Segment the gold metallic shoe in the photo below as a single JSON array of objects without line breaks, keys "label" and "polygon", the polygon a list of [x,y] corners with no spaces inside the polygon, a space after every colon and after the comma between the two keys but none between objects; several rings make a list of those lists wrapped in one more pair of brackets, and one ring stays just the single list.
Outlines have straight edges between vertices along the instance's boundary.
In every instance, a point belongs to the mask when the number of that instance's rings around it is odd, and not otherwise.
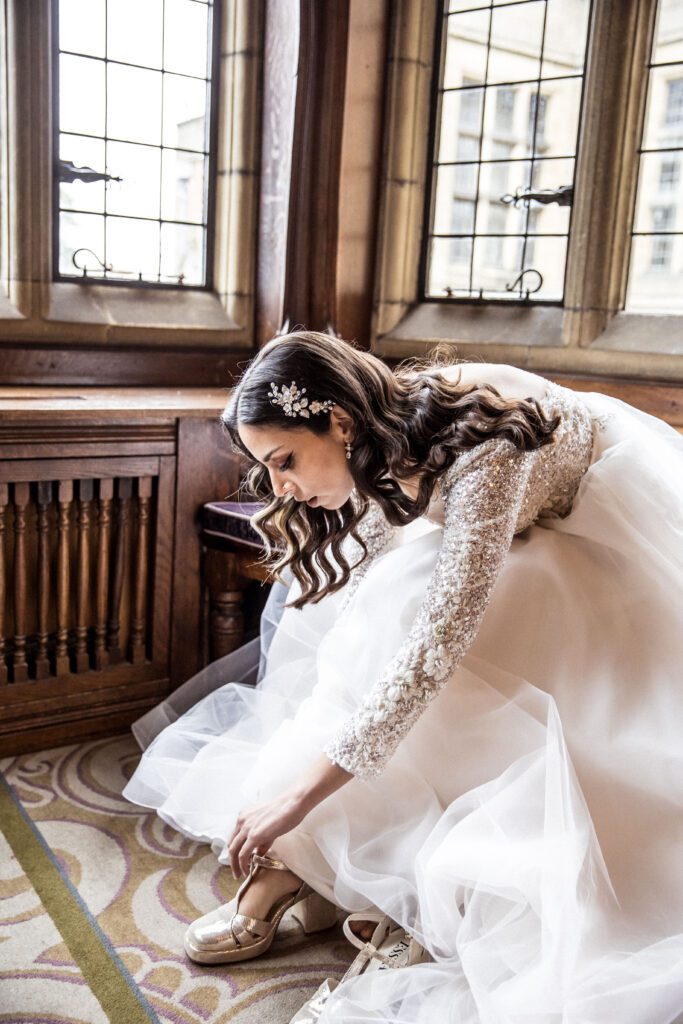
[{"label": "gold metallic shoe", "polygon": [[308,934],[331,927],[337,922],[337,908],[303,881],[295,893],[286,894],[275,901],[269,910],[266,921],[239,914],[239,901],[252,879],[257,867],[290,870],[283,862],[267,856],[252,853],[249,874],[240,887],[235,897],[228,903],[198,918],[187,929],[184,936],[184,948],[189,958],[196,962],[206,964],[243,961],[260,955],[269,949],[283,915],[289,908],[297,907],[293,915]]}]

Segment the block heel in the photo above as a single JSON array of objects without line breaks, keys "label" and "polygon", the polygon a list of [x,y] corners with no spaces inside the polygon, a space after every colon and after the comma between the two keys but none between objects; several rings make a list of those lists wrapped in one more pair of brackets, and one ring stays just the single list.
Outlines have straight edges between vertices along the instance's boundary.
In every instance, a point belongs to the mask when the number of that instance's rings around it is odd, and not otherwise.
[{"label": "block heel", "polygon": [[291,913],[301,925],[306,934],[311,934],[334,926],[337,922],[337,910],[336,906],[317,892],[313,891],[291,909]]}]

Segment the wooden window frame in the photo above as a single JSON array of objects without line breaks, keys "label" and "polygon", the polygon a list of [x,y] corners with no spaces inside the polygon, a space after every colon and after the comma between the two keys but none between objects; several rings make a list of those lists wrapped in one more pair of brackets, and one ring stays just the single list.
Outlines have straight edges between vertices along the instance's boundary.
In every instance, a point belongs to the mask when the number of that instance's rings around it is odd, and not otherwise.
[{"label": "wooden window frame", "polygon": [[[220,58],[217,76],[218,98],[213,275],[210,289],[159,289],[111,283],[104,285],[53,280],[52,225],[53,188],[52,59],[52,0],[0,0],[0,59],[5,87],[0,105],[1,156],[0,161],[1,242],[0,329],[0,375],[4,382],[36,379],[40,374],[20,370],[20,350],[67,346],[72,367],[66,378],[106,381],[106,349],[135,345],[136,351],[147,350],[158,360],[159,350],[241,351],[253,345],[258,211],[258,167],[261,129],[260,110],[264,5],[262,0],[214,0],[220,7]],[[82,371],[72,370],[80,351]]]},{"label": "wooden window frame", "polygon": [[[442,5],[436,0],[397,0],[392,8],[387,77],[384,163],[381,176],[377,258],[371,348],[376,354],[392,360],[423,353],[440,340],[454,343],[460,357],[512,363],[539,372],[658,381],[683,381],[683,316],[624,313],[632,223],[634,218],[640,141],[644,122],[649,60],[657,5],[650,0],[594,0],[592,7],[565,293],[563,306],[530,306],[420,300],[419,286],[420,253],[429,170],[428,145],[437,24]],[[643,337],[655,350],[640,351]]]}]

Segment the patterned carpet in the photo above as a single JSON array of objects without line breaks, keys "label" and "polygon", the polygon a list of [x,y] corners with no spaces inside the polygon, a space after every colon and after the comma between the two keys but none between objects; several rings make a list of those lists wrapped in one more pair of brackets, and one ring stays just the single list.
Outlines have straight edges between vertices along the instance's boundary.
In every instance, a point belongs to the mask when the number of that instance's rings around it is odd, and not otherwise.
[{"label": "patterned carpet", "polygon": [[287,913],[268,954],[240,965],[202,967],[185,958],[181,935],[190,921],[231,898],[239,884],[206,845],[193,842],[163,823],[154,812],[146,813],[119,796],[141,754],[131,734],[0,759],[0,1023],[7,1024],[133,1024],[144,1021],[178,1024],[285,1024],[326,976],[340,978],[356,952],[345,939],[340,926],[307,938]]}]

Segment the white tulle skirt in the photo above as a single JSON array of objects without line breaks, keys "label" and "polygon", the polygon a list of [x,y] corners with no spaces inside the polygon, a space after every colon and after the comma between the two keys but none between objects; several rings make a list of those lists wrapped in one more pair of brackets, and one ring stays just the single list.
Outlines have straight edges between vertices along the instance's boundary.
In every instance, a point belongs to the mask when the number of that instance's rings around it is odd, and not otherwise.
[{"label": "white tulle skirt", "polygon": [[[272,848],[297,874],[349,912],[377,908],[394,918],[428,948],[435,962],[359,976],[340,986],[329,1000],[320,1024],[390,1021],[411,1024],[671,1024],[683,1010],[683,439],[673,428],[615,398],[589,392],[581,397],[602,420],[592,459],[568,517],[542,519],[515,538],[474,644],[378,778],[352,780],[322,803]],[[403,640],[415,616],[439,550],[442,529],[422,519],[399,532],[399,540],[376,561],[341,615],[342,591],[302,610],[285,609],[275,628],[255,688],[228,679],[156,735],[123,793],[187,835],[210,843],[220,862],[229,863],[226,845],[241,807],[274,797],[297,779],[366,693]]]}]

